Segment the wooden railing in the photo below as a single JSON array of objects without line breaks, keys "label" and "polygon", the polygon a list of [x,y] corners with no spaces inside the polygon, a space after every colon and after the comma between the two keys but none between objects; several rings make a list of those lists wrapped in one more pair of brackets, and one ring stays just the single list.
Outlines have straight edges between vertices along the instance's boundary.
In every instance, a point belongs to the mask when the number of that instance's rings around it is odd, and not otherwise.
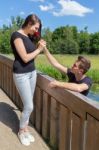
[{"label": "wooden railing", "polygon": [[[35,128],[38,132],[49,145],[50,145],[51,149],[66,150],[99,150],[99,106],[98,102],[95,102],[75,92],[72,92],[58,88],[54,89],[49,88],[48,84],[53,79],[49,77],[38,73],[36,91],[35,90],[34,105],[34,110],[31,116],[31,121]],[[9,59],[1,54],[0,59],[0,86],[16,105],[21,109],[22,109],[22,103],[19,95],[13,82],[12,69],[13,60]]]}]

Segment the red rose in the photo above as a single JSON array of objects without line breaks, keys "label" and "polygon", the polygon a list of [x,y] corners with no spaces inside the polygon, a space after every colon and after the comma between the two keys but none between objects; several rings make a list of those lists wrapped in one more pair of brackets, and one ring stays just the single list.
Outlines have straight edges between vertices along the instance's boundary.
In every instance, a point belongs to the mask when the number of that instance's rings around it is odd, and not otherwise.
[{"label": "red rose", "polygon": [[35,32],[34,35],[34,36],[39,37],[40,37],[40,33],[39,32]]}]

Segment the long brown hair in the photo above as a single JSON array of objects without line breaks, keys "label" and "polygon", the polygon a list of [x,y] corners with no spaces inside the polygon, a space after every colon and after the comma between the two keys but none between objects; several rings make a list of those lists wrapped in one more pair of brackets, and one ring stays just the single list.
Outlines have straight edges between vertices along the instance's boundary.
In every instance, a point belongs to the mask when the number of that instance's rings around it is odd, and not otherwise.
[{"label": "long brown hair", "polygon": [[22,30],[23,29],[29,25],[27,24],[34,25],[37,23],[41,24],[40,25],[38,32],[38,34],[34,34],[33,36],[29,35],[31,39],[32,40],[37,42],[41,37],[41,30],[42,26],[41,21],[38,17],[38,16],[34,14],[31,14],[27,16],[22,26]]}]

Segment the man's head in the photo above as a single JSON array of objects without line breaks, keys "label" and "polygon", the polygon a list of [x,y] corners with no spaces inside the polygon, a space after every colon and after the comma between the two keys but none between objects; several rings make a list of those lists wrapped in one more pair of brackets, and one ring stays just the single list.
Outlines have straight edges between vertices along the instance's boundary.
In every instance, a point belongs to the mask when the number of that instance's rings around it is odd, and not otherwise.
[{"label": "man's head", "polygon": [[72,67],[72,72],[82,74],[82,75],[86,73],[89,69],[91,67],[91,63],[90,60],[89,60],[82,56],[78,56],[77,60],[75,62]]}]

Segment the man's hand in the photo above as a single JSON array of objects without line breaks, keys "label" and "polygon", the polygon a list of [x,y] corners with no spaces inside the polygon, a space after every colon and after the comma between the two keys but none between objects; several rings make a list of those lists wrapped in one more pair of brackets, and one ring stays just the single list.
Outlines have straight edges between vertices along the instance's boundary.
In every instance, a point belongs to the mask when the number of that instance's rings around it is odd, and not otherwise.
[{"label": "man's hand", "polygon": [[38,43],[38,49],[40,49],[41,53],[43,51],[46,46],[46,40],[45,42],[42,38]]},{"label": "man's hand", "polygon": [[49,84],[49,87],[53,88],[58,87],[59,87],[60,83],[59,81],[53,80],[55,81],[51,81]]}]

